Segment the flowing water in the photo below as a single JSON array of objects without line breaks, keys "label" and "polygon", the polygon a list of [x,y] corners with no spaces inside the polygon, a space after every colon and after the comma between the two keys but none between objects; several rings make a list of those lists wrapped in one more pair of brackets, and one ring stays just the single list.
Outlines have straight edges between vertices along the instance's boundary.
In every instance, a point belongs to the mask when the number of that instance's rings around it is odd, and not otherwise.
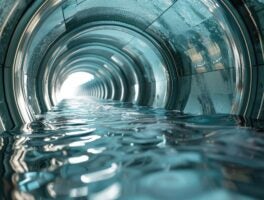
[{"label": "flowing water", "polygon": [[[217,199],[221,200],[232,199],[264,199],[264,130],[262,121],[251,121],[228,115],[198,116],[184,115],[178,112],[137,106],[127,103],[121,103],[110,101],[95,101],[91,99],[80,99],[76,100],[65,100],[34,122],[8,132],[4,132],[0,138],[0,174],[1,178],[0,199],[94,199],[98,200],[117,199],[139,200],[170,199],[191,199],[206,200]],[[245,127],[246,123],[254,128]]]}]

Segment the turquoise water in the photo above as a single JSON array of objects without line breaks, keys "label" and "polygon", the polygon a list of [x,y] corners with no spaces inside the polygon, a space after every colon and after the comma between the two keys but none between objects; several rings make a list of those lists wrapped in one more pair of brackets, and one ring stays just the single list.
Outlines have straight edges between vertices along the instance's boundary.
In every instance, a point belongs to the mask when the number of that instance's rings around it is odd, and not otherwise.
[{"label": "turquoise water", "polygon": [[[233,116],[222,115],[206,116],[196,116],[184,115],[178,112],[137,106],[127,103],[120,103],[109,101],[97,101],[85,99],[65,100],[51,111],[42,116],[39,116],[39,120],[9,132],[4,132],[0,138],[0,169],[1,179],[0,196],[4,199],[92,199],[100,200],[117,199],[139,200],[164,199],[191,199],[204,200],[217,199],[221,200],[230,199],[264,199],[264,130],[262,121],[252,121]],[[245,127],[245,125],[256,128]]]}]

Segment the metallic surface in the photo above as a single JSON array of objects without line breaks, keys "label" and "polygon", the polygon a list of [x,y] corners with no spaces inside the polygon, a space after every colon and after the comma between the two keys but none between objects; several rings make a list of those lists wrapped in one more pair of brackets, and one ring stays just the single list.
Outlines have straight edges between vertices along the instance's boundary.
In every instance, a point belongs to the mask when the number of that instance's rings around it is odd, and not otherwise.
[{"label": "metallic surface", "polygon": [[30,1],[2,0],[0,6],[0,28],[0,72],[2,85],[0,99],[1,112],[0,129],[8,129],[15,125],[33,120],[35,116],[48,110],[59,101],[58,94],[63,83],[71,73],[83,71],[95,75],[93,80],[81,86],[78,94],[94,96],[100,98],[131,102],[137,104],[179,110],[186,113],[199,114],[227,113],[256,118],[264,118],[264,71],[262,31],[264,26],[261,22],[264,5],[262,1],[256,0],[235,1],[221,0],[156,0],[150,1],[96,0],[64,0]]}]

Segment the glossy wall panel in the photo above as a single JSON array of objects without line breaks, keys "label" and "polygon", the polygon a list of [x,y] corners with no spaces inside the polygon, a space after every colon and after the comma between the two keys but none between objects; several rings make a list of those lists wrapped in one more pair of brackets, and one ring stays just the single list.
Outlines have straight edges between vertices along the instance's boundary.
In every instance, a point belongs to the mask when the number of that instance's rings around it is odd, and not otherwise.
[{"label": "glossy wall panel", "polygon": [[264,105],[263,90],[263,15],[264,5],[262,1],[245,0],[246,4],[235,0],[144,0],[140,1],[132,0],[128,1],[118,0],[50,0],[33,2],[29,1],[12,1],[2,0],[0,4],[0,28],[0,59],[4,70],[1,81],[4,88],[1,96],[9,114],[15,123],[24,123],[33,120],[35,116],[52,108],[59,100],[59,92],[66,78],[76,72],[87,72],[94,76],[93,80],[82,85],[79,89],[79,95],[86,95],[143,105],[171,109],[193,114],[208,114],[223,113],[240,115],[245,117],[262,118]]}]

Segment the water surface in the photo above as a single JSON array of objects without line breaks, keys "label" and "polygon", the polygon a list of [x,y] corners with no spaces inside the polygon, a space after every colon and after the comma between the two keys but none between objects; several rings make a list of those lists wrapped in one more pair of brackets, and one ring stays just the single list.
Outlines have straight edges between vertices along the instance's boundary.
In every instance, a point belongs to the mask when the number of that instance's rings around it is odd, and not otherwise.
[{"label": "water surface", "polygon": [[197,116],[185,115],[175,111],[136,106],[129,103],[121,103],[110,101],[97,101],[84,99],[65,100],[44,115],[39,116],[39,120],[2,134],[0,138],[0,175],[1,179],[0,196],[4,199],[90,199],[98,200],[117,199],[139,200],[172,199],[189,199],[193,200],[216,199],[222,200],[231,199],[264,199],[264,134],[262,121],[252,121],[229,115]]}]

